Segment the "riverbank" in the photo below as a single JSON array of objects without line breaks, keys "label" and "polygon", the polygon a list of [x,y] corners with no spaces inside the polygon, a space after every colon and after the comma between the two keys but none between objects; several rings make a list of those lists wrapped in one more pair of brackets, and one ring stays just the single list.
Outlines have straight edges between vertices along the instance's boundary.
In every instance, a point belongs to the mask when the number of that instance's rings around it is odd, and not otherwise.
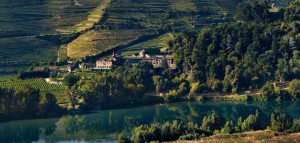
[{"label": "riverbank", "polygon": [[[141,125],[156,123],[162,124],[168,121],[178,120],[178,122],[194,122],[200,124],[202,119],[213,111],[215,111],[218,115],[222,115],[225,119],[230,120],[237,121],[239,117],[246,119],[248,115],[255,114],[256,109],[260,111],[260,115],[265,115],[265,117],[270,117],[273,111],[286,111],[296,119],[300,118],[300,105],[298,101],[276,102],[269,102],[266,104],[262,104],[259,102],[254,102],[232,101],[234,102],[222,101],[218,102],[211,101],[207,102],[182,102],[149,106],[124,109],[108,110],[94,111],[94,113],[74,115],[67,115],[57,118],[45,119],[19,120],[1,123],[0,139],[7,142],[21,142],[26,139],[29,142],[91,142],[106,142],[104,141],[117,142],[118,134],[123,133],[129,135],[134,128]],[[260,121],[265,122],[269,121],[269,118],[261,118]]]},{"label": "riverbank", "polygon": [[265,130],[267,131],[255,131],[251,132],[239,133],[228,135],[216,135],[208,137],[206,137],[196,141],[176,141],[172,143],[213,143],[220,142],[224,143],[241,142],[254,142],[258,143],[263,142],[299,142],[300,140],[300,133],[285,134],[285,133],[269,131]]}]

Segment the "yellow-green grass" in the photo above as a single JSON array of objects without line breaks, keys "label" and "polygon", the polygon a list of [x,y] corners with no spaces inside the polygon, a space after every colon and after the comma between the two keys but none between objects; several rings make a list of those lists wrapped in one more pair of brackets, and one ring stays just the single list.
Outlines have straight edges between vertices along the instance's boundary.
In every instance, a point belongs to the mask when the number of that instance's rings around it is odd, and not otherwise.
[{"label": "yellow-green grass", "polygon": [[90,55],[94,55],[105,51],[113,48],[117,46],[126,44],[137,39],[141,36],[146,34],[147,32],[143,30],[107,30],[99,31],[91,30],[81,35],[76,39],[67,45],[67,53],[68,57],[75,58],[81,58]]},{"label": "yellow-green grass", "polygon": [[59,62],[63,61],[67,61],[68,60],[67,51],[67,45],[61,45],[59,50],[58,51],[58,57],[57,61]]},{"label": "yellow-green grass", "polygon": [[56,97],[58,105],[59,104],[65,104],[69,103],[69,99],[67,95],[66,94],[65,90],[60,90],[62,91],[52,91],[51,93]]},{"label": "yellow-green grass", "polygon": [[172,3],[172,8],[177,11],[196,11],[197,8],[195,6],[192,0],[173,0]]},{"label": "yellow-green grass", "polygon": [[0,74],[0,82],[3,81],[10,81],[18,79],[17,78],[17,74]]},{"label": "yellow-green grass", "polygon": [[67,30],[61,30],[61,32],[66,33],[72,33],[81,32],[87,30],[91,28],[97,23],[101,20],[104,14],[106,9],[109,5],[111,1],[112,0],[102,0],[100,4],[94,9],[93,9],[85,19],[79,23],[71,27],[68,27]]},{"label": "yellow-green grass", "polygon": [[119,51],[120,54],[124,56],[131,56],[133,54],[140,52],[142,49],[147,48],[158,48],[163,49],[168,47],[168,41],[173,40],[175,38],[175,34],[173,33],[167,33],[153,39],[140,43],[136,45],[131,46],[121,51]]}]

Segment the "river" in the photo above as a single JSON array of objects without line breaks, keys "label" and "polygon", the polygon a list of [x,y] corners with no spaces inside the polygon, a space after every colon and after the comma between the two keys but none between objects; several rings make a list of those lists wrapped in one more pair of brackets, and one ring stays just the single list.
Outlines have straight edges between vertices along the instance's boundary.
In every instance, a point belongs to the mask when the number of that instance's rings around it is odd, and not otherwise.
[{"label": "river", "polygon": [[142,124],[159,123],[176,120],[186,122],[193,121],[199,123],[201,123],[202,118],[210,112],[215,111],[226,120],[232,120],[237,123],[237,118],[241,116],[244,120],[249,114],[255,114],[256,110],[260,111],[262,123],[268,121],[272,112],[287,112],[294,118],[300,119],[300,102],[293,101],[273,102],[219,102],[208,101],[210,102],[183,102],[140,107],[136,108],[112,110],[98,111],[91,114],[71,116],[67,115],[60,118],[48,119],[23,120],[0,123],[0,142],[10,143],[13,142],[50,142],[71,143],[94,142],[116,142],[119,133],[123,132],[128,135],[134,127]]}]

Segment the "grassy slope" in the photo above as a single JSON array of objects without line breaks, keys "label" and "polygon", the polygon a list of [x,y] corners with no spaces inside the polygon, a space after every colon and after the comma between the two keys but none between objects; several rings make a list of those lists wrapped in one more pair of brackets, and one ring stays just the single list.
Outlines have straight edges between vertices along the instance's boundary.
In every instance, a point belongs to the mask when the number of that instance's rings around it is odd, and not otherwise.
[{"label": "grassy slope", "polygon": [[[111,1],[109,0],[101,0],[98,5],[97,7],[90,11],[86,18],[80,22],[76,24],[66,28],[65,30],[63,29],[60,30],[64,33],[72,33],[81,32],[89,29],[93,27],[95,23],[98,23],[102,18],[105,12],[105,11],[109,5]],[[82,6],[82,4],[78,3],[77,4],[78,6]]]},{"label": "grassy slope", "polygon": [[205,143],[213,143],[220,142],[224,143],[241,142],[241,143],[248,142],[254,142],[258,143],[269,142],[299,142],[300,138],[300,133],[296,133],[287,135],[282,134],[284,133],[279,133],[268,131],[256,131],[252,132],[240,133],[229,135],[217,135],[209,137],[203,138],[197,141],[176,141],[176,143],[200,143],[198,142]]},{"label": "grassy slope", "polygon": [[99,53],[120,45],[125,44],[132,41],[140,36],[145,34],[145,31],[139,30],[105,30],[99,31],[91,30],[80,36],[77,39],[70,43],[68,45],[67,55],[70,57],[75,58],[81,58],[87,55],[91,55]]}]

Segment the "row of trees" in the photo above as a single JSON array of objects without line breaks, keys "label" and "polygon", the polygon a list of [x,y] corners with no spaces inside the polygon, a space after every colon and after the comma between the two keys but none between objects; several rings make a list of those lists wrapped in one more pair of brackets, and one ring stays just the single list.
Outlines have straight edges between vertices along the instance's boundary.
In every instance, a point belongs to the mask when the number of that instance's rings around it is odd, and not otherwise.
[{"label": "row of trees", "polygon": [[156,141],[161,142],[165,141],[184,140],[192,140],[199,139],[202,137],[208,136],[216,134],[228,134],[259,130],[267,128],[277,132],[296,132],[300,131],[300,125],[298,120],[294,120],[289,114],[285,113],[280,113],[276,112],[271,114],[270,120],[267,126],[259,121],[260,116],[257,110],[255,115],[250,115],[244,120],[240,117],[235,125],[232,121],[228,121],[224,122],[224,119],[213,112],[202,119],[202,123],[200,126],[196,123],[190,122],[186,124],[176,121],[171,122],[167,122],[161,125],[158,124],[144,125],[134,128],[131,138],[125,137],[123,133],[119,135],[118,142],[121,143],[129,143],[131,142],[138,143]]},{"label": "row of trees", "polygon": [[[250,99],[255,100],[261,101],[276,100],[282,100],[280,99],[289,100],[295,100],[299,99],[300,91],[300,80],[296,79],[295,79],[290,82],[289,82],[287,86],[283,85],[276,86],[275,83],[270,82],[268,81],[261,89],[259,94],[256,94],[252,95]],[[282,89],[282,88],[286,88],[287,89]]]},{"label": "row of trees", "polygon": [[51,114],[57,114],[62,111],[58,105],[57,104],[56,98],[52,94],[48,93],[42,94],[38,90],[28,87],[23,87],[17,90],[2,88],[0,88],[0,121],[5,121],[13,119],[18,119],[31,118],[42,117],[47,116]]}]

